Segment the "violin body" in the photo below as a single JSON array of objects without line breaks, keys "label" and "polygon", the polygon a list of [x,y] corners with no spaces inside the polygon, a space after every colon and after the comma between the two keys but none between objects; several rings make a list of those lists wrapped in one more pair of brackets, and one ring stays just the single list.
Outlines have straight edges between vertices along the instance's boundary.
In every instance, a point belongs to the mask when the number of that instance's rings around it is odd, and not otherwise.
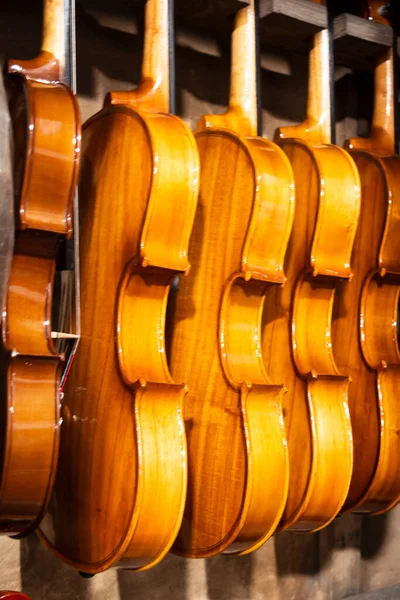
[{"label": "violin body", "polygon": [[400,287],[398,277],[400,273],[399,247],[400,224],[399,215],[400,192],[399,181],[400,158],[396,156],[381,157],[356,145],[351,152],[359,171],[362,184],[362,207],[352,260],[355,276],[350,286],[342,285],[340,292],[343,298],[343,310],[334,314],[333,341],[340,350],[340,362],[348,361],[352,382],[350,389],[349,401],[354,443],[354,468],[351,485],[345,508],[366,514],[377,514],[394,506],[400,499],[399,455],[400,449],[397,432],[400,428],[400,421],[397,409],[397,390],[400,383],[400,356],[396,326]]},{"label": "violin body", "polygon": [[345,372],[339,370],[335,360],[335,350],[330,343],[332,310],[335,302],[336,276],[348,277],[351,252],[359,210],[359,180],[354,164],[346,153],[337,147],[326,144],[313,146],[306,142],[289,137],[281,140],[282,147],[289,158],[294,172],[296,195],[296,208],[285,268],[287,282],[282,289],[272,290],[273,298],[267,303],[264,318],[264,341],[273,333],[276,347],[280,348],[280,361],[276,360],[274,348],[265,343],[263,350],[267,366],[273,378],[284,380],[288,390],[283,399],[283,408],[288,444],[290,479],[288,499],[280,529],[292,528],[301,531],[315,531],[328,524],[338,513],[346,497],[351,477],[353,457],[351,428],[347,402],[348,378]]},{"label": "violin body", "polygon": [[65,390],[59,467],[49,512],[41,527],[40,534],[45,543],[59,556],[82,571],[95,573],[117,563],[125,568],[142,569],[157,563],[169,550],[180,526],[186,495],[186,446],[181,406],[187,389],[181,384],[175,384],[169,371],[164,331],[169,292],[177,273],[189,270],[187,248],[197,202],[198,156],[193,136],[181,120],[172,115],[137,110],[134,101],[129,105],[128,95],[116,93],[108,98],[104,109],[84,124],[80,189],[81,298],[82,338]]},{"label": "violin body", "polygon": [[184,406],[189,462],[188,495],[183,523],[173,550],[186,556],[204,557],[222,552],[244,554],[257,548],[268,539],[278,524],[286,501],[288,466],[281,405],[284,389],[282,385],[272,385],[261,356],[261,320],[267,286],[284,282],[283,261],[293,216],[293,181],[289,163],[276,145],[261,138],[244,137],[218,127],[226,117],[211,116],[213,126],[203,128],[196,135],[200,155],[201,175],[199,203],[189,253],[192,268],[188,277],[181,280],[174,304],[174,325],[171,337],[171,369],[176,379],[186,381],[188,388]]}]

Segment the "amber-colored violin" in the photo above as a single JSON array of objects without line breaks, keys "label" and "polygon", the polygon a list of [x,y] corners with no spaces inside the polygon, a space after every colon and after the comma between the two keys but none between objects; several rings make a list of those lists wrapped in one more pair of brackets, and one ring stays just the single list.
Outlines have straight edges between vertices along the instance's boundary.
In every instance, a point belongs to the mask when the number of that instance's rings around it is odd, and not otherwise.
[{"label": "amber-colored violin", "polygon": [[1,436],[0,530],[7,533],[26,534],[36,527],[44,512],[49,499],[56,469],[59,434],[60,380],[63,368],[64,351],[57,342],[58,337],[70,338],[76,343],[77,334],[57,330],[56,308],[64,319],[63,306],[57,307],[53,301],[57,254],[59,243],[72,234],[72,207],[77,176],[80,139],[79,113],[74,94],[65,82],[68,78],[66,69],[70,64],[66,57],[71,53],[73,20],[71,1],[46,0],[44,4],[44,23],[42,51],[36,59],[25,61],[9,61],[6,81],[14,133],[14,185],[17,220],[16,240],[2,322],[1,380]]},{"label": "amber-colored violin", "polygon": [[340,369],[336,361],[337,349],[332,342],[332,314],[334,306],[342,307],[341,297],[336,295],[340,279],[351,280],[350,260],[360,209],[360,179],[353,160],[344,150],[330,143],[332,119],[330,93],[329,30],[323,30],[314,37],[310,53],[307,118],[301,125],[278,129],[275,137],[289,158],[294,172],[296,195],[296,209],[285,267],[287,282],[283,288],[275,290],[276,301],[268,303],[264,318],[264,339],[268,339],[269,329],[275,328],[274,347],[264,347],[272,377],[285,381],[288,391],[282,400],[288,443],[290,474],[289,495],[280,529],[315,531],[327,525],[339,512],[347,496],[352,470],[353,448],[347,396],[349,382],[348,371]]},{"label": "amber-colored violin", "polygon": [[398,392],[400,385],[400,353],[397,324],[400,295],[400,157],[395,154],[394,116],[395,104],[393,73],[393,50],[388,50],[376,61],[373,121],[369,139],[355,138],[347,140],[345,146],[350,152],[360,173],[362,188],[362,206],[352,258],[354,278],[350,286],[342,285],[339,290],[343,298],[343,309],[334,314],[333,339],[340,350],[340,363],[348,364],[353,382],[349,390],[349,403],[354,443],[354,466],[351,484],[345,508],[366,514],[376,514],[389,509],[400,500],[400,417],[398,409]]},{"label": "amber-colored violin", "polygon": [[281,380],[271,380],[261,352],[261,321],[267,287],[280,287],[285,281],[283,263],[294,214],[294,194],[292,170],[286,156],[274,143],[257,136],[261,123],[257,103],[258,93],[256,71],[256,7],[250,6],[237,12],[232,38],[231,86],[229,107],[225,115],[208,115],[201,118],[196,135],[200,156],[201,170],[199,203],[189,253],[192,268],[187,278],[181,279],[174,306],[170,356],[171,369],[176,378],[187,382],[188,392],[183,406],[188,444],[188,495],[183,523],[173,550],[185,556],[204,557],[223,552],[245,554],[257,548],[267,540],[277,527],[286,501],[288,481],[288,463],[281,405],[284,388]]},{"label": "amber-colored violin", "polygon": [[187,477],[186,444],[182,415],[185,386],[174,381],[168,367],[168,349],[165,344],[168,298],[177,274],[189,271],[188,246],[196,208],[199,182],[199,158],[194,137],[182,120],[171,114],[173,94],[172,77],[173,64],[172,7],[170,0],[146,0],[144,52],[141,83],[134,92],[110,92],[106,98],[104,108],[84,124],[80,189],[82,339],[65,390],[59,466],[50,509],[40,528],[42,540],[61,558],[85,572],[94,573],[115,565],[138,570],[148,568],[160,561],[172,545],[180,526],[185,502]]}]

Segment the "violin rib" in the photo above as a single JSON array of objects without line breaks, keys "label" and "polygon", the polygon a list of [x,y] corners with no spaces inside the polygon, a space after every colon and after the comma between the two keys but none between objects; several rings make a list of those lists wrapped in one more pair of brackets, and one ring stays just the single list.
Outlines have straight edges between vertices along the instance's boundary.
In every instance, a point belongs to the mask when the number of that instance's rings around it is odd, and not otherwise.
[{"label": "violin rib", "polygon": [[1,459],[3,464],[0,482],[0,528],[3,533],[15,535],[26,535],[36,528],[43,516],[49,500],[56,471],[58,451],[60,418],[60,362],[54,359],[32,359],[28,357],[18,356],[11,358],[2,351],[1,362],[1,397],[8,400],[1,423],[2,435]]}]

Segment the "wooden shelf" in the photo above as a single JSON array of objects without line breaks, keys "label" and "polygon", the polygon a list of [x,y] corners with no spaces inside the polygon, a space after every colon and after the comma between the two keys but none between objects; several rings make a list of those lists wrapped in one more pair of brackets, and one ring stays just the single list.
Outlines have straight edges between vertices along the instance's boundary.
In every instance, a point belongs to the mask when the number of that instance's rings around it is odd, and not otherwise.
[{"label": "wooden shelf", "polygon": [[[191,27],[198,28],[198,27],[212,31],[225,30],[231,27],[235,13],[240,9],[249,4],[249,0],[189,0],[175,0],[174,5],[175,16],[177,24],[182,23]],[[78,0],[79,4],[86,10],[101,11],[115,16],[119,15],[131,19],[133,15],[144,10],[145,0],[107,0]]]},{"label": "wooden shelf", "polygon": [[309,47],[308,42],[317,32],[327,28],[328,24],[328,19],[327,10],[325,6],[315,4],[309,0],[260,0],[260,40],[262,45],[270,45],[279,47],[280,49],[299,52],[307,52]]},{"label": "wooden shelf", "polygon": [[210,30],[218,30],[230,25],[236,12],[240,9],[248,5],[250,0],[189,0],[175,0],[175,11],[178,22],[182,21],[190,25],[203,27]]},{"label": "wooden shelf", "polygon": [[384,50],[392,46],[393,42],[393,31],[391,27],[346,13],[335,17],[333,24],[334,49],[335,59],[336,63],[345,65],[358,70],[371,70],[374,65],[376,57]]}]

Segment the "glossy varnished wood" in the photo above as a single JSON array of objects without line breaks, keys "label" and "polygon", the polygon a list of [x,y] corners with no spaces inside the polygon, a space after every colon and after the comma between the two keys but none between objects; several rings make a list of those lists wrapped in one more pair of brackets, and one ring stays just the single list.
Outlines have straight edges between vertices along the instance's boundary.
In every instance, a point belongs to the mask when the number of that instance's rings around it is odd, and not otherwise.
[{"label": "glossy varnished wood", "polygon": [[2,463],[0,489],[0,532],[25,535],[34,530],[45,512],[51,493],[57,463],[59,439],[61,355],[57,354],[52,338],[52,297],[59,239],[72,235],[71,207],[77,178],[80,141],[80,123],[77,103],[71,90],[61,82],[65,69],[49,70],[42,61],[45,56],[61,67],[65,56],[64,39],[64,2],[60,0],[45,0],[44,43],[48,50],[38,58],[31,61],[9,61],[8,68],[11,74],[6,77],[9,104],[14,134],[14,189],[17,218],[14,254],[5,302],[2,307],[1,404],[2,436]]},{"label": "glossy varnished wood", "polygon": [[257,123],[255,72],[254,13],[251,7],[238,12],[233,33],[230,106],[224,115],[206,116],[201,119],[196,137],[200,155],[201,172],[199,205],[190,246],[189,257],[192,267],[188,276],[180,281],[172,309],[174,326],[171,333],[170,362],[172,373],[188,385],[184,408],[189,460],[188,493],[183,524],[174,547],[175,551],[185,556],[204,557],[219,553],[244,554],[256,549],[271,536],[279,522],[287,496],[288,468],[281,404],[285,390],[280,379],[272,382],[264,366],[261,350],[261,322],[266,290],[269,286],[278,286],[285,281],[283,263],[293,218],[294,201],[293,178],[288,160],[276,145],[255,135]]},{"label": "glossy varnished wood", "polygon": [[[53,84],[33,80],[19,74],[8,76],[7,82],[10,108],[16,142],[14,159],[15,169],[15,190],[16,200],[19,205],[19,224],[22,229],[30,228],[70,235],[72,230],[72,202],[77,179],[80,141],[80,120],[79,111],[75,97],[68,86],[61,83]],[[16,68],[15,62],[8,67],[11,72]]]},{"label": "glossy varnished wood", "polygon": [[351,139],[346,142],[359,170],[362,184],[362,206],[352,259],[355,276],[350,288],[344,285],[341,290],[344,300],[344,309],[334,317],[333,340],[340,350],[340,360],[348,362],[353,382],[349,390],[349,401],[354,443],[354,467],[351,485],[345,507],[365,514],[375,514],[391,508],[400,499],[400,449],[398,432],[400,428],[397,406],[397,397],[400,380],[400,355],[397,329],[400,275],[400,221],[399,217],[400,197],[400,158],[394,155],[394,104],[392,51],[388,51],[377,61],[375,73],[374,112],[370,137],[365,139]]},{"label": "glossy varnished wood", "polygon": [[[70,88],[63,83],[65,53],[64,40],[64,0],[45,0],[42,48],[47,57],[63,67],[50,74],[42,64],[43,52],[39,57],[26,61],[10,60],[8,64],[7,90],[14,134],[14,190],[18,219],[16,225],[19,231],[19,240],[12,263],[10,281],[4,314],[3,336],[7,348],[20,354],[39,355],[56,354],[51,338],[52,321],[51,317],[52,297],[58,239],[72,235],[72,206],[78,175],[80,145],[80,117],[76,99]],[[43,246],[47,245],[49,232],[53,237],[53,253],[43,258]],[[32,237],[30,231],[43,232],[43,237],[39,235]]]},{"label": "glossy varnished wood", "polygon": [[[264,344],[264,355],[273,378],[283,378],[288,390],[282,401],[288,442],[290,477],[288,500],[280,528],[302,531],[316,530],[328,524],[338,513],[346,499],[352,470],[353,454],[352,438],[347,399],[349,381],[347,371],[339,369],[331,340],[333,308],[341,300],[336,295],[339,278],[351,278],[350,259],[360,208],[360,181],[354,162],[343,150],[328,143],[330,139],[329,58],[327,30],[315,36],[310,58],[309,102],[306,122],[297,127],[289,127],[278,130],[276,136],[290,160],[294,173],[296,193],[296,211],[285,267],[287,282],[281,290],[275,290],[264,314],[264,341],[274,331],[275,347]],[[279,361],[274,349],[279,347]]]},{"label": "glossy varnished wood", "polygon": [[41,538],[59,556],[83,571],[95,573],[115,564],[137,570],[152,567],[167,553],[177,534],[183,514],[187,479],[185,435],[181,408],[186,391],[183,380],[173,380],[169,370],[166,341],[168,298],[177,273],[189,272],[188,245],[197,202],[199,169],[198,153],[193,135],[179,118],[169,114],[168,17],[168,1],[148,0],[146,8],[146,32],[141,86],[136,91],[110,93],[103,109],[84,125],[80,195],[81,295],[82,339],[65,391],[59,467],[50,509],[41,526]]},{"label": "glossy varnished wood", "polygon": [[2,468],[0,482],[0,528],[3,534],[26,534],[34,530],[42,517],[50,495],[57,465],[57,453],[59,440],[60,406],[59,384],[60,380],[60,365],[57,359],[32,359],[20,356],[11,357],[2,350],[1,355],[1,453]]},{"label": "glossy varnished wood", "polygon": [[3,343],[9,351],[25,355],[40,356],[53,355],[57,354],[51,335],[52,315],[52,296],[55,272],[55,263],[53,258],[19,253],[14,254],[5,307],[3,313]]}]

